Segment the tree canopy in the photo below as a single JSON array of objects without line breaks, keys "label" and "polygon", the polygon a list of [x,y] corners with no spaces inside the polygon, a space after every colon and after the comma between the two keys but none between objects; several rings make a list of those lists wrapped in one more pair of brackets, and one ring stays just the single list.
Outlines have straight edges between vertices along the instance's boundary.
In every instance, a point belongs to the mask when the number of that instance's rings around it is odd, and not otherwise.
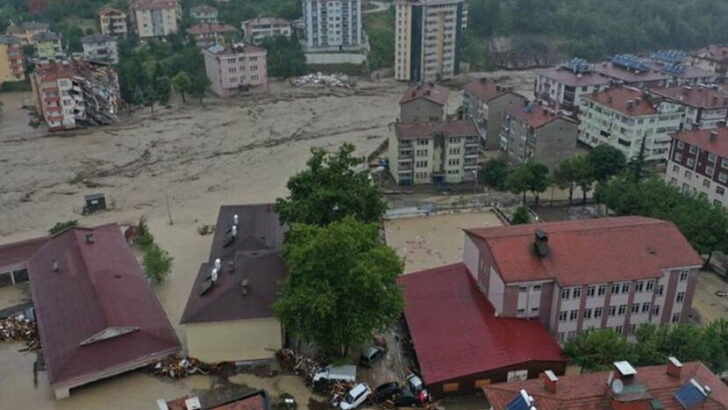
[{"label": "tree canopy", "polygon": [[515,209],[510,219],[510,224],[513,225],[528,224],[532,222],[530,213],[529,212],[528,207],[522,204]]},{"label": "tree canopy", "polygon": [[509,173],[507,161],[502,158],[493,158],[484,163],[480,170],[479,176],[480,182],[492,188],[501,189],[505,188],[507,178]]},{"label": "tree canopy", "polygon": [[514,193],[523,193],[523,202],[525,202],[526,191],[531,191],[535,197],[535,205],[538,206],[539,194],[545,191],[549,186],[551,181],[549,175],[549,169],[543,164],[533,161],[528,161],[510,173],[506,181],[506,186],[508,190]]},{"label": "tree canopy", "polygon": [[305,55],[301,44],[295,35],[290,39],[284,36],[275,36],[264,39],[261,44],[267,51],[267,70],[269,76],[287,78],[300,75],[305,74],[307,69]]},{"label": "tree canopy", "polygon": [[593,166],[588,156],[582,155],[577,155],[572,157],[568,158],[558,165],[554,172],[553,178],[555,183],[562,189],[569,188],[569,202],[571,205],[573,198],[573,191],[577,185],[582,189],[584,203],[586,200],[586,195],[594,181],[594,173]]},{"label": "tree canopy", "polygon": [[404,305],[402,293],[396,282],[397,276],[403,272],[403,263],[394,250],[381,242],[377,225],[360,222],[348,215],[343,219],[324,227],[293,223],[287,235],[283,248],[283,255],[290,272],[283,283],[279,297],[273,308],[287,330],[295,337],[316,343],[328,356],[343,356],[351,345],[369,340],[376,331],[384,330],[394,325],[401,316]]},{"label": "tree canopy", "polygon": [[323,226],[351,215],[363,222],[378,222],[388,207],[379,188],[370,183],[368,170],[356,170],[364,161],[351,155],[356,148],[351,144],[345,144],[335,153],[328,154],[322,149],[312,149],[312,155],[307,164],[307,168],[291,177],[288,182],[289,197],[276,199],[275,209],[283,223],[304,223]]},{"label": "tree canopy", "polygon": [[597,182],[602,182],[606,181],[611,177],[620,173],[625,169],[626,163],[626,156],[618,149],[608,145],[598,145],[589,152],[588,157],[592,167],[592,175]]}]

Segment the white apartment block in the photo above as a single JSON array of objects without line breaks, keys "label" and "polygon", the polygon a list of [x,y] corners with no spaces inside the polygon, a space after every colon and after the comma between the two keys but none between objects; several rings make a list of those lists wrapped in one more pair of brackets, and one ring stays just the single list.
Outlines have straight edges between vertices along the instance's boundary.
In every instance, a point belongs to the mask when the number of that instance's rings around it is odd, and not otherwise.
[{"label": "white apartment block", "polygon": [[652,101],[640,90],[628,87],[616,87],[598,93],[585,96],[581,104],[579,118],[579,140],[592,147],[602,144],[607,144],[621,150],[629,160],[638,154],[643,138],[645,138],[645,160],[650,161],[666,160],[669,151],[670,139],[669,133],[679,129],[682,118],[682,113],[678,111],[671,111],[666,107],[659,106]]},{"label": "white apartment block", "polygon": [[680,188],[686,192],[699,194],[715,204],[727,207],[728,202],[728,129],[723,123],[719,128],[686,130],[674,133],[664,181]]},{"label": "white apartment block", "polygon": [[610,80],[593,71],[592,66],[584,60],[574,59],[559,67],[534,70],[536,80],[534,94],[537,101],[543,101],[552,107],[569,115],[576,114],[584,96],[606,89],[609,85]]},{"label": "white apartment block", "polygon": [[649,323],[657,325],[686,322],[690,311],[698,274],[703,261],[673,223],[644,217],[616,217],[599,219],[487,228],[467,229],[464,247],[464,263],[500,317],[532,318],[538,320],[561,342],[581,332],[591,329],[611,328],[624,336],[631,336],[638,324]]},{"label": "white apartment block", "polygon": [[92,61],[114,64],[118,64],[119,58],[116,39],[110,35],[100,34],[92,34],[82,38],[83,53],[85,58]]},{"label": "white apartment block", "polygon": [[179,20],[181,19],[181,7],[178,0],[135,0],[130,5],[130,18],[138,36],[142,39],[167,36],[178,31]]},{"label": "white apartment block", "polygon": [[101,34],[125,37],[127,34],[127,14],[120,10],[113,8],[105,7],[97,11],[97,23]]},{"label": "white apartment block", "polygon": [[687,130],[695,128],[704,129],[715,128],[728,119],[728,93],[722,91],[718,85],[710,86],[701,85],[687,86],[680,87],[652,88],[647,90],[649,94],[655,97],[661,107],[669,112],[679,111],[683,113],[680,130]]},{"label": "white apartment block", "polygon": [[401,0],[396,3],[395,72],[395,79],[414,82],[433,81],[451,78],[458,74],[462,50],[464,33],[467,27],[467,5],[464,0]]},{"label": "white apartment block", "polygon": [[306,50],[329,50],[334,51],[346,48],[357,47],[362,44],[362,29],[361,0],[303,0],[303,18],[305,27],[306,43]]},{"label": "white apartment block", "polygon": [[291,22],[285,19],[277,17],[260,17],[253,19],[244,21],[242,24],[242,28],[246,41],[258,44],[265,38],[277,36],[284,36],[288,38],[292,37],[292,26]]}]

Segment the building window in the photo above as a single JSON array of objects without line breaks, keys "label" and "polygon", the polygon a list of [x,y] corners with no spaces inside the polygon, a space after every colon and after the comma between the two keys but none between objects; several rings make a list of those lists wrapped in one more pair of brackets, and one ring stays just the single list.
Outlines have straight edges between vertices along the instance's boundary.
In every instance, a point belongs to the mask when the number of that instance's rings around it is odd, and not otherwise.
[{"label": "building window", "polygon": [[684,173],[684,177],[688,179],[692,179],[691,178],[692,175],[690,171],[686,170]]},{"label": "building window", "polygon": [[680,321],[680,313],[676,313],[672,315],[671,321],[672,323],[676,323]]},{"label": "building window", "polygon": [[611,287],[611,293],[616,295],[619,294],[620,286],[618,283],[613,283]]},{"label": "building window", "polygon": [[650,309],[650,303],[648,302],[644,302],[642,306],[642,313],[648,313]]},{"label": "building window", "polygon": [[569,316],[570,321],[573,321],[578,319],[578,310],[571,310],[570,313],[570,318]]},{"label": "building window", "polygon": [[572,294],[574,299],[576,299],[580,298],[581,294],[581,288],[579,287],[577,287],[573,289],[573,293]]},{"label": "building window", "polygon": [[682,154],[677,152],[675,152],[674,156],[674,160],[677,162],[681,162],[682,160]]},{"label": "building window", "polygon": [[706,179],[704,179],[703,182],[703,187],[705,188],[709,188],[710,186],[710,180]]},{"label": "building window", "polygon": [[527,292],[528,289],[527,286],[520,286],[519,288],[519,292]]},{"label": "building window", "polygon": [[711,153],[709,153],[708,156],[708,161],[712,163],[716,163],[715,162],[717,158],[715,154]]},{"label": "building window", "polygon": [[615,316],[616,312],[616,306],[609,306],[608,311],[608,316],[613,317],[611,316]]},{"label": "building window", "polygon": [[708,176],[712,177],[714,173],[714,167],[709,165],[705,167],[707,168],[706,169],[705,172]]},{"label": "building window", "polygon": [[672,172],[675,173],[679,173],[679,166],[677,165],[673,165]]},{"label": "building window", "polygon": [[724,194],[724,188],[719,186],[716,186],[716,194],[723,196]]},{"label": "building window", "polygon": [[697,147],[693,145],[691,145],[689,149],[689,152],[692,154],[696,154],[697,152]]},{"label": "building window", "polygon": [[657,289],[657,295],[661,296],[663,295],[663,291],[664,289],[663,285],[659,285]]},{"label": "building window", "polygon": [[629,326],[629,334],[634,334],[634,333],[636,329],[636,324],[632,324],[630,325]]},{"label": "building window", "polygon": [[593,297],[595,294],[595,286],[591,285],[589,287],[588,285],[587,291],[586,293],[587,297]]},{"label": "building window", "polygon": [[687,280],[689,275],[689,272],[685,270],[684,270],[680,272],[680,275],[679,280],[682,282]]},{"label": "building window", "polygon": [[622,335],[623,331],[623,326],[621,325],[615,327],[615,332],[619,334],[620,335]]},{"label": "building window", "polygon": [[605,295],[606,291],[606,287],[608,287],[604,284],[600,285],[599,284],[598,291],[598,296],[602,296]]},{"label": "building window", "polygon": [[728,168],[728,159],[725,159],[725,158],[721,160],[721,167],[726,168]]},{"label": "building window", "polygon": [[635,314],[639,313],[640,308],[640,304],[638,303],[634,303],[633,305],[632,303],[632,308],[631,310],[633,314]]},{"label": "building window", "polygon": [[626,282],[622,284],[621,292],[627,294],[625,293],[629,293],[630,285],[630,283],[628,282]]},{"label": "building window", "polygon": [[679,292],[677,295],[676,303],[682,303],[685,299],[686,293],[684,292]]},{"label": "building window", "polygon": [[583,313],[583,316],[585,320],[591,319],[592,313],[592,309],[585,309]]},{"label": "building window", "polygon": [[687,166],[689,167],[693,167],[695,164],[695,162],[694,158],[688,158],[687,162]]},{"label": "building window", "polygon": [[561,311],[559,314],[559,321],[561,321],[563,322],[567,320],[568,312],[566,311]]},{"label": "building window", "polygon": [[728,174],[722,172],[720,173],[719,174],[719,180],[721,183],[725,183],[728,182]]},{"label": "building window", "polygon": [[678,141],[677,143],[677,147],[681,149],[684,148],[684,142],[682,141]]},{"label": "building window", "polygon": [[635,284],[635,292],[641,292],[643,291],[644,283],[643,281],[636,281]]},{"label": "building window", "polygon": [[622,304],[623,305],[619,305],[618,310],[618,315],[622,316],[623,315],[626,313],[626,305]]},{"label": "building window", "polygon": [[568,288],[563,288],[561,292],[561,298],[564,299],[569,299],[570,291],[570,289]]},{"label": "building window", "polygon": [[594,318],[596,319],[601,318],[603,309],[604,308],[598,307],[594,309]]}]

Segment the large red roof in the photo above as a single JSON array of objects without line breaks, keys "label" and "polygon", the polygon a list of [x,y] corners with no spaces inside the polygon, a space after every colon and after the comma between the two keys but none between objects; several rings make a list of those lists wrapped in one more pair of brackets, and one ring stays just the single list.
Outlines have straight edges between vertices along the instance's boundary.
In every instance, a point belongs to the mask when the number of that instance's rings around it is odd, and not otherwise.
[{"label": "large red roof", "polygon": [[[564,286],[655,278],[661,277],[661,269],[702,265],[702,260],[673,223],[645,217],[630,216],[585,220],[471,229],[466,230],[467,234],[483,240],[482,244],[492,255],[497,270],[506,283],[512,282],[555,279]],[[538,257],[533,250],[534,235],[537,229],[543,230],[548,236],[548,256]]]},{"label": "large red roof", "polygon": [[6,272],[25,269],[28,261],[39,248],[48,241],[49,237],[41,237],[3,245],[0,245],[0,272]]},{"label": "large red roof", "polygon": [[[645,99],[641,91],[637,89],[629,87],[616,87],[597,93],[585,97],[603,106],[607,106],[628,116],[633,116],[652,115],[657,114],[657,109],[653,103]],[[632,108],[627,107],[630,100],[633,104]]]},{"label": "large red roof", "polygon": [[[523,389],[534,398],[534,406],[540,410],[552,410],[569,409],[574,410],[599,409],[608,410],[612,409],[606,393],[608,389],[606,383],[610,372],[599,372],[576,375],[559,376],[555,394],[544,389],[544,378],[489,385],[484,390],[488,401],[494,410],[503,410],[510,401]],[[642,367],[637,368],[636,381],[645,387],[650,395],[661,402],[665,409],[681,409],[685,408],[673,397],[675,392],[693,377],[701,386],[708,385],[712,390],[711,396],[698,409],[728,409],[728,387],[701,362],[684,363],[679,378],[666,375],[666,365]]]},{"label": "large red roof", "polygon": [[449,96],[449,92],[447,88],[430,83],[425,83],[408,89],[400,100],[401,105],[420,98],[424,98],[440,105],[444,105],[447,103]]},{"label": "large red roof", "polygon": [[548,68],[532,70],[537,74],[554,80],[559,83],[574,87],[585,86],[598,86],[610,84],[610,79],[604,77],[597,73],[593,72],[582,73],[578,74],[565,67],[556,67],[552,68]]},{"label": "large red roof", "polygon": [[[672,137],[698,147],[702,150],[713,153],[724,158],[728,158],[728,128],[723,127],[712,129],[704,129],[686,130],[675,132]],[[712,142],[710,136],[713,131],[717,134],[715,140]]]},{"label": "large red roof", "polygon": [[511,89],[486,78],[482,78],[468,82],[464,87],[464,90],[476,96],[480,99],[487,102],[508,93],[517,95]]},{"label": "large red roof", "polygon": [[539,128],[556,120],[562,120],[576,124],[577,122],[570,118],[559,114],[549,108],[541,106],[534,106],[529,110],[525,110],[523,106],[511,106],[506,108],[507,112],[519,121],[527,124],[533,128]]},{"label": "large red roof", "polygon": [[689,87],[688,85],[681,87],[676,87],[654,88],[649,89],[650,92],[656,95],[681,104],[698,108],[715,109],[728,108],[728,94],[720,89],[700,86]]},{"label": "large red roof", "polygon": [[495,317],[495,309],[481,292],[463,264],[453,264],[402,276],[397,281],[403,286],[406,304],[405,315],[424,380],[429,384],[533,361],[562,362],[566,361],[559,346],[538,320]]},{"label": "large red roof", "polygon": [[[53,238],[43,245],[28,262],[28,271],[48,377],[52,388],[77,386],[124,371],[140,367],[180,349],[180,343],[163,310],[117,225],[111,224],[90,229],[76,228]],[[105,330],[137,327],[136,331],[82,345],[81,343],[96,335],[103,335]],[[94,234],[93,243],[87,243],[86,234]],[[58,272],[53,269],[53,259],[58,262]]]},{"label": "large red roof", "polygon": [[700,58],[706,59],[720,63],[728,61],[728,45],[710,45],[697,51],[696,55]]}]

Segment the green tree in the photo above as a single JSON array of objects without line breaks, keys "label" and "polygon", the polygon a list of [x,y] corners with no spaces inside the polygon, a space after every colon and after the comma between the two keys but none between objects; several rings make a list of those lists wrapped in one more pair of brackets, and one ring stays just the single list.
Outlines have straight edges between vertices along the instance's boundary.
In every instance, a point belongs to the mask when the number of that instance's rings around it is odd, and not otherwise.
[{"label": "green tree", "polygon": [[186,71],[179,71],[172,79],[172,84],[175,90],[179,92],[184,103],[186,103],[185,94],[187,92],[191,89],[191,79],[189,75]]},{"label": "green tree", "polygon": [[137,225],[137,229],[136,236],[134,240],[134,244],[138,247],[143,250],[147,249],[154,244],[154,238],[150,231],[148,225],[144,216],[142,216],[139,221]]},{"label": "green tree", "polygon": [[586,195],[590,188],[593,182],[593,171],[591,163],[585,155],[576,155],[565,160],[556,167],[553,176],[554,182],[562,189],[569,189],[569,204],[571,204],[573,199],[573,192],[576,186],[582,188],[584,204],[586,200]]},{"label": "green tree", "polygon": [[155,79],[154,85],[157,98],[160,104],[164,105],[168,104],[171,94],[171,82],[169,78],[165,75],[161,75]]},{"label": "green tree", "polygon": [[633,346],[629,343],[612,329],[597,329],[579,333],[575,336],[567,340],[563,348],[564,353],[573,361],[587,371],[601,371],[610,369],[613,362],[623,360],[634,361],[635,355]]},{"label": "green tree", "polygon": [[290,39],[284,36],[273,36],[275,37],[265,38],[261,44],[267,51],[267,68],[269,76],[274,77],[288,78],[305,74],[307,69],[305,55],[301,44],[295,36]]},{"label": "green tree", "polygon": [[627,166],[628,172],[632,179],[637,181],[641,180],[645,177],[647,173],[645,169],[645,162],[646,140],[646,136],[643,136],[641,140],[640,148],[636,155],[628,161]]},{"label": "green tree", "polygon": [[391,7],[387,12],[369,14],[364,16],[363,21],[364,29],[369,37],[371,49],[368,55],[369,70],[373,71],[388,67],[392,67],[394,63],[395,37],[395,7]]},{"label": "green tree", "polygon": [[171,269],[172,257],[168,255],[168,253],[160,248],[157,244],[152,243],[145,251],[143,259],[143,266],[148,279],[155,285],[161,284],[165,279]]},{"label": "green tree", "polygon": [[502,158],[493,158],[484,163],[480,170],[480,182],[492,188],[501,189],[505,187],[508,176],[508,166],[506,160]]},{"label": "green tree", "polygon": [[524,205],[519,205],[514,211],[510,219],[510,224],[515,225],[528,224],[532,222],[530,213],[529,212],[528,207]]},{"label": "green tree", "polygon": [[287,235],[283,250],[284,259],[290,271],[283,283],[280,295],[274,305],[274,310],[288,332],[295,337],[316,343],[328,355],[340,357],[346,356],[349,346],[369,340],[374,332],[385,330],[395,324],[401,316],[404,305],[402,293],[395,280],[403,270],[403,263],[394,250],[380,242],[378,225],[359,222],[351,216],[324,227],[301,224],[293,224]]},{"label": "green tree", "polygon": [[535,202],[535,206],[538,206],[539,194],[543,192],[549,187],[550,183],[549,172],[548,167],[540,163],[533,161],[528,161],[512,172],[508,177],[506,181],[506,185],[511,192],[516,193],[522,193],[524,204],[526,201],[526,192],[529,191],[534,194]]},{"label": "green tree", "polygon": [[605,182],[611,177],[620,173],[625,169],[626,161],[625,155],[618,149],[608,145],[599,145],[591,150],[588,155],[589,161],[591,162],[594,176],[597,182]]},{"label": "green tree", "polygon": [[291,177],[287,184],[289,195],[286,199],[278,198],[274,207],[282,222],[293,223],[297,222],[323,226],[351,215],[364,222],[379,222],[387,207],[379,188],[369,182],[367,170],[358,171],[357,167],[363,165],[363,160],[351,156],[356,148],[350,144],[344,144],[336,153],[328,154],[322,149],[312,149],[312,155],[307,164],[307,168]]},{"label": "green tree", "polygon": [[190,93],[193,97],[198,98],[200,104],[203,104],[203,99],[206,92],[210,85],[210,82],[205,73],[202,74],[192,77],[192,80],[190,89]]},{"label": "green tree", "polygon": [[49,229],[49,234],[52,236],[65,231],[74,227],[78,226],[78,220],[67,220],[69,221],[60,222],[56,223],[53,227]]}]

